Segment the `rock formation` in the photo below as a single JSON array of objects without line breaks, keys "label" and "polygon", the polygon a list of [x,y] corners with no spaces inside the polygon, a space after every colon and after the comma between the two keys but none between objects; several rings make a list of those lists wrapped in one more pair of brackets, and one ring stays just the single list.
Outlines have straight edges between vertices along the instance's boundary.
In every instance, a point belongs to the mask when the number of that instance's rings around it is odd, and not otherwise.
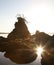
[{"label": "rock formation", "polygon": [[41,32],[37,31],[34,35],[31,36],[25,23],[25,19],[21,17],[18,17],[17,20],[18,20],[15,24],[15,28],[13,30],[8,36],[7,38],[1,37],[0,38],[0,51],[3,52],[5,51],[6,53],[5,52],[4,56],[9,58],[16,63],[23,64],[29,63],[35,60],[37,56],[36,53],[37,52],[33,49],[36,48],[36,45],[40,45],[40,43],[43,47],[44,46],[46,47],[43,49],[47,50],[43,53],[45,54],[42,54],[42,58],[41,63],[43,65],[54,65],[54,35],[52,36],[49,35],[43,32]]},{"label": "rock formation", "polygon": [[21,17],[16,18],[18,19],[18,22],[15,23],[15,27],[11,33],[9,34],[7,38],[5,38],[1,37],[0,40],[0,50],[1,52],[5,51],[6,53],[3,55],[6,57],[11,58],[9,59],[15,62],[15,63],[24,64],[29,63],[35,60],[37,56],[34,50],[34,42],[30,41],[31,36],[25,23],[25,19]]},{"label": "rock formation", "polygon": [[19,17],[17,18],[18,22],[15,23],[15,29],[13,29],[13,31],[8,35],[8,39],[23,39],[28,38],[30,34],[27,27],[25,23],[25,19],[21,17]]},{"label": "rock formation", "polygon": [[46,49],[45,47],[46,50],[44,54],[42,56],[41,64],[44,65],[54,65],[54,36],[51,36],[51,39],[47,41],[49,42],[46,43]]},{"label": "rock formation", "polygon": [[36,40],[36,44],[40,45],[40,44],[45,47],[45,49],[44,47],[45,51],[42,55],[41,64],[44,65],[54,65],[54,35],[52,36],[49,35],[43,32],[41,32],[37,31],[35,35],[36,39],[35,42]]}]

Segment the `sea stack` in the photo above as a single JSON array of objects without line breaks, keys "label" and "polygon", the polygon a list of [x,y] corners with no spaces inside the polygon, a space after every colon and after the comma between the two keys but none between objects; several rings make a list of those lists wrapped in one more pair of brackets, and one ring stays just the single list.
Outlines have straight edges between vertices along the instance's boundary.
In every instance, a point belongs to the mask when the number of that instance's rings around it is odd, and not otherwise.
[{"label": "sea stack", "polygon": [[7,46],[8,44],[7,49],[8,49],[5,54],[4,56],[11,59],[13,62],[20,64],[24,64],[33,62],[36,58],[37,56],[35,51],[34,50],[34,46],[35,46],[33,41],[30,41],[32,36],[31,36],[30,32],[29,32],[27,27],[25,23],[26,20],[25,19],[21,17],[17,17],[17,21],[18,20],[15,24],[15,27],[12,32],[8,35],[7,40],[8,38],[8,42]]},{"label": "sea stack", "polygon": [[27,27],[25,23],[26,20],[25,19],[21,17],[17,17],[17,21],[18,20],[15,24],[15,27],[12,32],[8,35],[8,39],[13,39],[11,40],[16,39],[23,39],[28,38],[30,34]]}]

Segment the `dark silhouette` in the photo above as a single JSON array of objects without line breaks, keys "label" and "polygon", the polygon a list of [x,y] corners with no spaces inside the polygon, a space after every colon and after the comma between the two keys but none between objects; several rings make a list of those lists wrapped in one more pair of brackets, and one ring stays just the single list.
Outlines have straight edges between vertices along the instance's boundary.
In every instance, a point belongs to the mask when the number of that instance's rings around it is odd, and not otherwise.
[{"label": "dark silhouette", "polygon": [[43,65],[54,65],[54,35],[52,36],[50,36],[47,34],[46,33],[37,31],[35,35],[36,39],[35,40],[38,45],[40,45],[40,44],[44,47],[45,45],[45,50],[47,50],[43,53],[45,54],[42,54],[42,58],[41,63]]},{"label": "dark silhouette", "polygon": [[8,38],[0,37],[0,51],[3,52],[5,51],[6,53],[5,52],[4,56],[9,58],[16,63],[23,64],[29,63],[35,60],[37,56],[36,53],[37,52],[33,49],[36,48],[36,45],[40,45],[40,43],[43,47],[44,46],[46,47],[43,49],[47,50],[43,53],[45,54],[42,54],[42,58],[41,63],[43,65],[54,65],[54,35],[52,36],[49,35],[43,32],[35,31],[37,32],[33,35],[30,35],[30,32],[29,32],[27,27],[25,23],[26,20],[25,19],[21,17],[17,17],[17,21],[18,20],[15,24],[15,27],[11,33],[8,33],[10,34],[6,37]]},{"label": "dark silhouette", "polygon": [[4,56],[9,58],[13,61],[17,63],[22,64],[29,63],[35,60],[37,56],[36,53],[35,54],[33,47],[34,49],[34,43],[35,42],[31,41],[32,36],[31,36],[25,23],[25,19],[21,17],[16,18],[18,19],[18,22],[15,23],[15,29],[12,29],[14,30],[10,33],[9,34],[7,37],[7,38],[0,37],[0,50],[1,52],[5,51],[6,52]]},{"label": "dark silhouette", "polygon": [[25,23],[25,19],[21,17],[19,17],[17,18],[18,22],[15,23],[15,29],[13,29],[13,31],[8,35],[8,39],[22,39],[29,38],[30,34],[27,27]]},{"label": "dark silhouette", "polygon": [[40,44],[44,46],[45,45],[47,44],[48,46],[48,41],[52,40],[51,39],[51,36],[43,32],[41,32],[37,31],[35,34],[35,38],[36,36],[35,40],[38,45],[40,45]]}]

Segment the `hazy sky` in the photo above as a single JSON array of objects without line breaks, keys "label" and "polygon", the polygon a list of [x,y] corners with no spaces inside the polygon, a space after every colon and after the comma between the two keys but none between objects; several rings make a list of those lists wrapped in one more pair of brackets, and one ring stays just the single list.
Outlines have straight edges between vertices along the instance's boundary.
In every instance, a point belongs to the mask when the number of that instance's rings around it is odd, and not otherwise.
[{"label": "hazy sky", "polygon": [[12,31],[13,27],[14,29],[14,24],[16,21],[17,14],[24,14],[24,16],[28,22],[27,24],[30,32],[33,33],[37,30],[39,30],[45,32],[49,32],[53,33],[54,31],[54,0],[0,0],[0,32],[8,32]]}]

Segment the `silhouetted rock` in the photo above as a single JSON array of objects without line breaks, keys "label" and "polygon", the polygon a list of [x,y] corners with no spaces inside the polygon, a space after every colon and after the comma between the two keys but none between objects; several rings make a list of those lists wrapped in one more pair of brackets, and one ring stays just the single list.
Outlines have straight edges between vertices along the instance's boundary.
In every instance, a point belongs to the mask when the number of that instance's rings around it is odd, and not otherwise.
[{"label": "silhouetted rock", "polygon": [[16,18],[18,19],[18,22],[15,23],[15,29],[13,29],[13,31],[8,35],[8,39],[22,39],[29,38],[30,33],[29,32],[27,27],[25,23],[25,19],[21,17]]},{"label": "silhouetted rock", "polygon": [[[51,38],[51,36],[43,32],[41,32],[37,31],[35,35],[36,40],[35,38],[35,40],[38,45],[40,45],[40,44],[44,46],[44,45],[48,45],[48,42],[50,42]],[[51,43],[49,43],[49,44],[50,44]]]},{"label": "silhouetted rock", "polygon": [[17,41],[12,40],[8,42],[10,43],[7,47],[8,50],[6,52],[4,56],[10,58],[10,60],[14,61],[16,63],[22,64],[29,63],[35,60],[37,56],[33,49],[33,47],[31,47],[31,42],[23,41],[24,40],[18,41]]},{"label": "silhouetted rock", "polygon": [[36,44],[40,45],[40,44],[44,46],[45,48],[44,47],[45,50],[43,54],[42,55],[41,64],[44,65],[54,65],[54,36],[51,36],[43,32],[41,32],[37,31],[35,35],[36,39],[35,42],[36,40]]},{"label": "silhouetted rock", "polygon": [[45,48],[44,47],[45,50],[43,54],[42,53],[41,65],[54,65],[54,36],[51,36],[43,32],[41,32],[37,31],[35,35],[36,36],[36,40],[35,40],[38,45],[40,45],[40,44],[44,46]]},{"label": "silhouetted rock", "polygon": [[34,50],[34,46],[35,46],[33,41],[31,41],[31,37],[32,37],[29,32],[27,27],[25,23],[25,19],[20,17],[16,18],[18,19],[18,22],[15,23],[15,29],[13,29],[13,31],[9,34],[7,38],[5,38],[1,37],[0,42],[0,50],[1,52],[5,51],[6,52],[4,56],[9,58],[13,61],[20,64],[24,64],[29,63],[35,60],[37,56],[35,51]]},{"label": "silhouetted rock", "polygon": [[7,46],[6,42],[7,42],[6,38],[5,38],[1,36],[0,37],[0,51],[3,52],[6,50],[6,46]]},{"label": "silhouetted rock", "polygon": [[41,65],[54,65],[54,48],[50,48],[47,50],[46,51],[42,56],[41,63]]},{"label": "silhouetted rock", "polygon": [[43,65],[54,65],[54,35],[52,36],[49,35],[43,32],[41,32],[37,31],[34,35],[31,36],[29,31],[28,30],[28,29],[25,23],[25,19],[21,17],[16,18],[18,19],[18,22],[15,23],[15,27],[11,33],[9,34],[7,38],[1,37],[0,38],[0,51],[3,52],[5,51],[6,53],[5,52],[4,56],[9,58],[13,61],[20,64],[24,64],[29,63],[35,60],[37,56],[36,53],[37,52],[33,49],[36,48],[36,45],[40,45],[41,44],[43,46],[45,46],[45,50],[47,50],[43,53],[45,54],[42,54],[42,58],[41,63]]}]

